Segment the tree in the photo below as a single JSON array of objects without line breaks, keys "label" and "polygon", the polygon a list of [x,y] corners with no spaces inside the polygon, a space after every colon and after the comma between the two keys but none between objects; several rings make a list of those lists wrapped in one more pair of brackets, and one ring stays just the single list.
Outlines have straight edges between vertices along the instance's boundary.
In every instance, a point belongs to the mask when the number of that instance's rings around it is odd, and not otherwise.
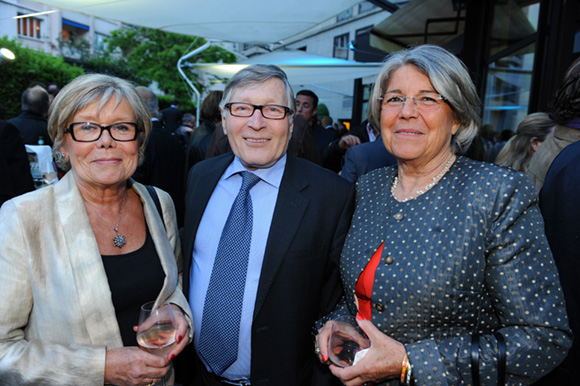
[{"label": "tree", "polygon": [[[180,57],[206,43],[205,39],[197,37],[183,35],[141,27],[133,29],[120,29],[112,32],[111,38],[107,39],[109,56],[113,56],[120,50],[127,66],[139,77],[157,82],[159,89],[168,94],[179,99],[186,110],[190,100],[190,91],[178,72],[176,66]],[[200,54],[199,62],[220,62],[228,63],[235,62],[235,55],[218,46],[212,46]],[[188,74],[197,88],[201,90],[202,86],[197,81],[197,75],[193,72]]]},{"label": "tree", "polygon": [[24,90],[34,83],[40,83],[46,85],[51,82],[55,83],[60,87],[65,85],[75,78],[85,73],[82,68],[65,63],[62,57],[54,57],[43,52],[24,47],[14,39],[11,40],[6,37],[0,37],[0,47],[5,47],[12,51],[16,57],[14,61],[0,63],[0,70],[0,103],[6,107],[5,118],[9,119],[18,115],[21,110],[21,96]]}]

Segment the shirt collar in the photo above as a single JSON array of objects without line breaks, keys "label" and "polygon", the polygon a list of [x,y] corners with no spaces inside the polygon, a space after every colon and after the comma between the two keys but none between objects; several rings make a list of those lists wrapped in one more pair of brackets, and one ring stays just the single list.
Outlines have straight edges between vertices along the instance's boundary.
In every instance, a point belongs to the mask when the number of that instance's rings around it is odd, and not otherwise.
[{"label": "shirt collar", "polygon": [[[287,159],[287,155],[285,153],[275,164],[270,167],[257,169],[251,172],[257,175],[263,181],[276,188],[280,187],[281,182],[284,172]],[[233,162],[228,167],[224,173],[223,178],[228,179],[234,175],[244,171],[248,171],[243,165],[238,157],[235,155]]]}]

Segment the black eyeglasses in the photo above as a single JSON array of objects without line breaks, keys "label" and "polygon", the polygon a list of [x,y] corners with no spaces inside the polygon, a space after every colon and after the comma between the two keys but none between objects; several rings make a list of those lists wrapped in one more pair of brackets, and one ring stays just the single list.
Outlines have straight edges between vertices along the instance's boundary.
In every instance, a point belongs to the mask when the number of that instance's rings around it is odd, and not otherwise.
[{"label": "black eyeglasses", "polygon": [[133,141],[137,138],[138,131],[142,131],[138,128],[137,123],[131,122],[119,122],[107,126],[103,126],[93,122],[75,122],[70,124],[68,128],[65,129],[65,133],[70,133],[73,140],[79,142],[93,142],[99,140],[104,130],[107,130],[113,139],[120,142]]},{"label": "black eyeglasses", "polygon": [[260,105],[255,105],[247,103],[235,102],[225,104],[225,107],[230,111],[231,115],[238,117],[251,117],[254,113],[257,108],[261,113],[264,118],[278,120],[284,119],[289,112],[291,111],[290,108],[283,106],[274,104]]}]

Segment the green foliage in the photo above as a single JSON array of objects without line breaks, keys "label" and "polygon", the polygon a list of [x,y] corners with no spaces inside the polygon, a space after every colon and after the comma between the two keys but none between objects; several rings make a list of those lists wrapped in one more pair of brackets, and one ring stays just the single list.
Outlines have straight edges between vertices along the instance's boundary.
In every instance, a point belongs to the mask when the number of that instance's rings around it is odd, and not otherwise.
[{"label": "green foliage", "polygon": [[317,117],[320,121],[324,116],[329,116],[329,110],[327,106],[323,103],[319,103],[317,109]]},{"label": "green foliage", "polygon": [[[135,75],[144,79],[157,82],[159,89],[168,95],[171,95],[171,99],[176,98],[180,100],[182,110],[193,110],[189,88],[181,77],[176,66],[180,57],[206,43],[206,39],[177,34],[142,27],[137,29],[121,29],[112,32],[111,38],[107,39],[109,55],[114,55],[114,53],[120,51],[125,59],[127,65]],[[235,61],[235,55],[219,47],[213,46],[201,53],[199,61],[206,62],[222,62],[229,63]],[[203,88],[197,81],[197,75],[189,71],[188,75],[200,92]]]},{"label": "green foliage", "polygon": [[8,48],[15,54],[16,59],[12,61],[0,63],[0,103],[6,107],[5,119],[9,119],[18,115],[21,111],[21,97],[24,90],[33,83],[41,83],[45,85],[51,82],[56,83],[59,87],[63,86],[84,73],[83,69],[76,66],[65,63],[62,57],[56,57],[48,55],[43,52],[24,47],[14,39],[9,39],[5,36],[0,38],[0,47]]}]

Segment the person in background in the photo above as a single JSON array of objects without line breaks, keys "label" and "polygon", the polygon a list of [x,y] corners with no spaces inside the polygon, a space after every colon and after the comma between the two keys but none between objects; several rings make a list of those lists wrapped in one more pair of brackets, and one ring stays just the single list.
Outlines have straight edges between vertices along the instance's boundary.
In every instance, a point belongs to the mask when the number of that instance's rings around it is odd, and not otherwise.
[{"label": "person in background", "polygon": [[48,83],[48,84],[46,89],[49,95],[50,103],[52,103],[52,102],[60,90],[57,84],[53,82]]},{"label": "person in background", "polygon": [[544,232],[535,189],[526,175],[505,167],[474,161],[459,154],[468,147],[480,124],[480,101],[466,67],[456,56],[439,46],[423,45],[391,54],[383,64],[369,102],[373,120],[380,125],[382,139],[388,151],[396,157],[397,165],[372,171],[357,181],[357,208],[340,258],[345,297],[333,313],[320,320],[315,349],[325,363],[329,358],[329,341],[332,319],[340,315],[357,315],[358,323],[371,340],[370,349],[356,365],[344,368],[330,364],[331,372],[347,386],[359,385],[371,382],[382,385],[471,385],[474,374],[486,385],[496,385],[504,375],[507,384],[529,384],[550,371],[564,359],[572,340],[558,274]]},{"label": "person in background", "polygon": [[546,235],[558,269],[565,297],[567,310],[571,328],[576,338],[564,362],[549,375],[535,385],[539,386],[570,386],[577,385],[580,378],[580,342],[578,338],[580,334],[580,286],[578,282],[580,275],[580,198],[577,191],[580,184],[580,140],[563,149],[554,160],[547,173],[540,195],[540,207],[545,223]]},{"label": "person in background", "polygon": [[163,125],[169,132],[174,133],[178,129],[182,122],[183,115],[184,115],[183,111],[179,109],[180,104],[178,99],[172,99],[170,106],[162,110],[161,113],[162,121]]},{"label": "person in background", "polygon": [[42,87],[37,85],[26,89],[22,95],[22,113],[17,117],[9,120],[8,122],[17,127],[21,134],[25,144],[31,145],[44,144],[52,147],[52,142],[48,134],[47,127],[47,115],[50,104],[49,93]]},{"label": "person in background", "polygon": [[23,140],[17,128],[5,121],[0,120],[0,207],[6,201],[17,196],[35,189],[34,182],[31,173],[28,157]]},{"label": "person in background", "polygon": [[[0,292],[5,300],[0,305],[0,384],[13,386],[34,385],[101,385],[137,386],[152,385],[171,371],[171,361],[191,339],[193,332],[189,307],[180,287],[181,251],[173,204],[169,195],[157,189],[150,190],[130,178],[143,154],[151,124],[147,108],[133,87],[122,79],[100,74],[80,76],[62,89],[50,107],[49,132],[54,142],[53,151],[60,167],[69,172],[57,183],[7,201],[0,209]],[[177,320],[176,344],[166,356],[157,356],[138,348],[134,326],[138,323],[141,305],[152,300],[171,303]]]},{"label": "person in background", "polygon": [[516,133],[505,145],[498,155],[495,162],[496,164],[510,167],[518,171],[526,173],[530,160],[533,155],[547,138],[554,133],[555,122],[551,120],[547,113],[538,112],[529,115],[522,120],[518,126]]},{"label": "person in background", "polygon": [[164,127],[158,116],[158,98],[150,89],[140,86],[135,89],[147,106],[151,119],[151,130],[148,137],[143,159],[133,175],[133,179],[143,184],[157,187],[169,193],[174,203],[176,209],[178,225],[181,229],[183,225],[185,186],[184,173],[185,157],[184,150],[176,134]]},{"label": "person in background", "polygon": [[182,122],[176,133],[180,137],[180,141],[183,145],[185,149],[186,146],[189,141],[189,138],[193,132],[196,128],[196,118],[193,114],[189,113],[185,113],[182,118]]},{"label": "person in background", "polygon": [[543,185],[544,179],[552,162],[562,149],[574,142],[580,140],[580,103],[577,102],[580,100],[580,57],[569,68],[562,83],[556,92],[554,97],[550,105],[550,117],[556,124],[553,135],[547,139],[544,143],[532,157],[529,164],[527,173],[531,178],[539,193]]},{"label": "person in background", "polygon": [[320,159],[322,160],[323,154],[330,143],[336,139],[337,139],[338,135],[336,131],[331,129],[326,129],[325,127],[318,123],[317,113],[318,109],[318,96],[310,90],[300,90],[296,95],[295,104],[296,102],[296,110],[297,114],[303,116],[306,120],[317,145]]},{"label": "person in background", "polygon": [[[387,151],[381,137],[378,128],[372,131],[376,140],[348,148],[344,158],[344,163],[340,175],[351,183],[355,183],[359,177],[373,170],[387,166],[394,165],[397,161],[395,157]],[[378,125],[369,123],[368,126],[373,128]],[[367,116],[367,122],[371,122],[372,118]]]},{"label": "person in background", "polygon": [[223,94],[223,91],[210,91],[202,103],[200,110],[200,125],[190,136],[188,146],[186,153],[186,176],[193,165],[205,159],[213,133],[215,132],[217,126],[221,121],[221,116],[219,108],[219,104]]},{"label": "person in background", "polygon": [[195,386],[211,385],[324,386],[332,379],[328,370],[319,364],[311,348],[311,329],[317,319],[333,309],[342,293],[337,267],[339,257],[352,214],[354,193],[351,185],[336,175],[308,161],[286,154],[292,133],[295,108],[292,90],[285,73],[274,65],[252,65],[241,70],[228,81],[220,106],[223,126],[233,152],[206,160],[195,165],[190,172],[186,199],[187,205],[184,235],[185,265],[184,287],[194,314],[194,325],[198,329],[194,339],[195,352],[189,362],[189,368],[196,366]]}]

